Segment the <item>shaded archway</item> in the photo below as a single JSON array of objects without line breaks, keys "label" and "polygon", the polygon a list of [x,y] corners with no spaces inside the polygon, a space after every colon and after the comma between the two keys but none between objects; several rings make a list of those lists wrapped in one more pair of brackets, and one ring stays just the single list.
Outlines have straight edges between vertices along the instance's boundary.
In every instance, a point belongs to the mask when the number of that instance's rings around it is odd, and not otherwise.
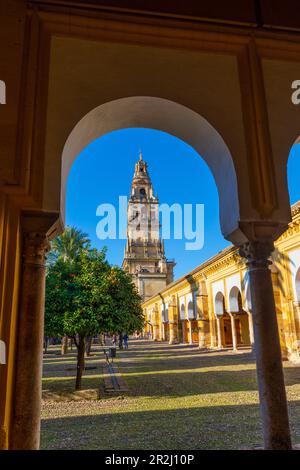
[{"label": "shaded archway", "polygon": [[196,318],[194,301],[193,300],[189,300],[187,306],[187,311],[189,323],[188,327],[189,329],[189,341],[191,344],[194,343],[198,343],[199,341],[198,331],[198,327]]},{"label": "shaded archway", "polygon": [[244,310],[242,300],[242,296],[239,287],[233,286],[229,293],[229,308],[231,319],[231,326],[234,346],[250,346],[251,342],[250,337],[251,320],[248,313]]},{"label": "shaded archway", "polygon": [[223,292],[219,291],[215,294],[214,303],[214,309],[216,328],[216,333],[217,345],[218,349],[220,349],[225,345],[224,332],[223,323],[224,323],[222,318],[225,313],[225,298]]},{"label": "shaded archway", "polygon": [[163,319],[164,317],[163,324],[163,340],[168,341],[169,341],[170,336],[169,333],[169,309],[168,304],[165,304],[163,308],[164,308],[164,314]]},{"label": "shaded archway", "polygon": [[187,327],[186,325],[187,321],[185,313],[186,311],[184,302],[182,302],[179,304],[179,308],[178,335],[178,339],[180,343],[186,343],[187,341]]}]

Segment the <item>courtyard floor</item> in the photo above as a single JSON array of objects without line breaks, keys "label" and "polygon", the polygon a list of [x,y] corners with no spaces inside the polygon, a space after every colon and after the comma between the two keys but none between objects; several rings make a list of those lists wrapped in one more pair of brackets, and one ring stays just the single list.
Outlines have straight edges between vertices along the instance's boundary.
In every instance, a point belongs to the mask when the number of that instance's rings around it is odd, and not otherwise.
[{"label": "courtyard floor", "polygon": [[[74,350],[65,356],[60,356],[58,347],[50,347],[44,358],[41,449],[152,449],[163,450],[206,449],[242,449],[262,446],[257,387],[254,360],[249,350],[234,353],[230,351],[214,352],[200,352],[196,346],[174,345],[138,340],[130,342],[130,350],[117,352],[117,364],[129,389],[128,393],[118,397],[104,397],[102,369],[104,363],[102,348],[94,346],[92,356],[87,360],[82,391],[74,393],[76,358]],[[284,366],[293,439],[294,443],[300,442],[300,367],[285,361]]]}]

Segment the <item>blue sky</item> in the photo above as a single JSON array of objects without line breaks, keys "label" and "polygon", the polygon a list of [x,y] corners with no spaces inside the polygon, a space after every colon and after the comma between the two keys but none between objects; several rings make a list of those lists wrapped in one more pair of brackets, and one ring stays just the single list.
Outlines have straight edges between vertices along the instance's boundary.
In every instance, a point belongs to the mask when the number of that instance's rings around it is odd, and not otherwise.
[{"label": "blue sky", "polygon": [[[204,247],[199,251],[185,251],[185,240],[165,240],[165,246],[167,258],[174,258],[177,264],[175,268],[175,278],[182,276],[229,244],[223,237],[220,231],[218,216],[219,207],[217,189],[213,178],[206,164],[193,149],[182,141],[166,133],[148,129],[125,129],[108,134],[94,141],[82,151],[72,166],[68,180],[66,222],[87,232],[94,246],[100,248],[107,246],[107,258],[113,264],[121,264],[124,252],[125,240],[99,240],[96,235],[96,226],[100,219],[96,214],[97,205],[108,203],[118,207],[118,196],[129,196],[134,167],[141,148],[144,160],[148,162],[148,167],[155,193],[159,196],[159,203],[204,204]],[[292,149],[288,167],[291,201],[293,203],[300,198],[299,176],[300,172],[300,145]]]}]

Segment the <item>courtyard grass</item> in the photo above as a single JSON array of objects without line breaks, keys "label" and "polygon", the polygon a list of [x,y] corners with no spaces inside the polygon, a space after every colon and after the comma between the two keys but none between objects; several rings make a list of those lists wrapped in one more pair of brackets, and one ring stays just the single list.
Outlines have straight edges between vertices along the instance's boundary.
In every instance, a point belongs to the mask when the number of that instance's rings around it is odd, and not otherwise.
[{"label": "courtyard grass", "polygon": [[[201,352],[195,347],[179,345],[170,346],[164,343],[137,340],[131,342],[129,351],[117,352],[117,363],[130,392],[118,397],[105,397],[103,391],[102,367],[104,363],[102,348],[94,347],[93,355],[88,359],[81,392],[74,392],[76,360],[74,351],[66,356],[60,356],[58,348],[50,348],[49,353],[45,355],[44,364],[42,416],[42,449],[156,449],[160,450],[213,449],[237,449],[258,447],[262,445],[255,366],[252,354],[247,350],[235,353],[229,351],[215,352]],[[300,367],[285,361],[284,366],[293,438],[295,443],[300,442]]]}]

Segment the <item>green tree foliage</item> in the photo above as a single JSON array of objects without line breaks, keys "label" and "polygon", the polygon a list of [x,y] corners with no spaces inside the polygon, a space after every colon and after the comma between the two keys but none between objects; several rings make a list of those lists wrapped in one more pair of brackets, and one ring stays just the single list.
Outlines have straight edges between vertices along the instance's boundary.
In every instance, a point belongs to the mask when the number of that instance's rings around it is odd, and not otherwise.
[{"label": "green tree foliage", "polygon": [[105,277],[102,288],[103,303],[101,307],[101,317],[103,322],[102,331],[117,332],[126,332],[129,334],[142,329],[144,323],[143,312],[141,306],[141,299],[134,284],[133,283],[130,275],[117,266],[113,266]]},{"label": "green tree foliage", "polygon": [[48,259],[48,264],[53,264],[56,260],[60,258],[64,261],[71,261],[75,260],[79,253],[83,251],[88,251],[90,248],[90,241],[87,234],[78,229],[74,227],[66,227],[65,231],[59,236],[54,239],[51,243],[51,250]]},{"label": "green tree foliage", "polygon": [[106,273],[109,271],[109,266],[105,258],[105,250],[100,251],[83,249],[72,259],[68,258],[58,257],[56,261],[48,267],[46,283],[45,320],[45,332],[47,336],[62,336],[66,335],[72,338],[77,348],[77,366],[76,389],[80,389],[81,385],[82,373],[84,369],[84,355],[86,338],[99,332],[99,304],[101,301],[101,286]]},{"label": "green tree foliage", "polygon": [[120,268],[115,266],[111,267],[105,259],[106,250],[99,251],[95,249],[90,249],[90,244],[88,240],[82,247],[74,251],[74,255],[65,256],[66,250],[63,255],[59,255],[48,265],[46,284],[45,321],[45,336],[67,336],[72,338],[77,348],[77,366],[76,389],[80,389],[84,363],[85,342],[88,337],[98,333],[109,332],[113,333],[124,332],[130,333],[143,328],[143,315],[141,307],[141,300],[129,275]]}]

